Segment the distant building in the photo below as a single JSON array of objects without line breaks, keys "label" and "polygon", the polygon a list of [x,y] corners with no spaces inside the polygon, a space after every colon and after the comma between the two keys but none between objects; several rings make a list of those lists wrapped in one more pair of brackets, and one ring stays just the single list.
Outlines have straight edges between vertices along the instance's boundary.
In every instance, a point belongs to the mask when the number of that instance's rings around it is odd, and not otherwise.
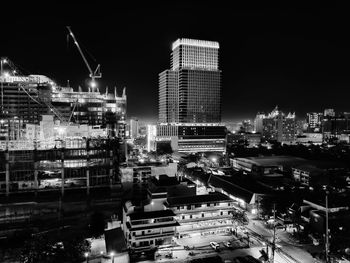
[{"label": "distant building", "polygon": [[130,138],[133,139],[138,138],[139,136],[139,124],[138,119],[134,118],[131,118],[130,121],[130,126],[129,124],[130,130]]},{"label": "distant building", "polygon": [[307,113],[307,118],[308,130],[311,132],[321,132],[321,127],[323,118],[323,114],[322,113],[314,112],[309,112],[311,113]]},{"label": "distant building", "polygon": [[248,133],[250,133],[254,131],[254,124],[249,120],[245,120],[241,122],[243,123],[242,124],[240,130],[240,131]]},{"label": "distant building", "polygon": [[327,117],[334,117],[335,116],[335,112],[334,109],[325,109],[324,112],[324,116]]},{"label": "distant building", "polygon": [[346,112],[343,112],[338,114],[334,116],[325,116],[322,123],[323,129],[322,128],[324,138],[326,141],[332,138],[336,138],[340,141],[349,141],[350,127],[350,113]]},{"label": "distant building", "polygon": [[157,130],[157,126],[155,125],[148,124],[147,127],[147,150],[148,152],[155,151],[156,149],[156,142]]},{"label": "distant building", "polygon": [[232,133],[227,135],[227,144],[230,145],[243,145],[249,147],[257,147],[261,142],[261,134],[259,133],[238,132],[237,132],[236,133]]},{"label": "distant building", "polygon": [[313,132],[311,133],[303,133],[302,135],[298,135],[296,138],[296,143],[298,143],[306,145],[312,144],[317,145],[319,145],[323,143],[323,137],[322,133],[319,133]]},{"label": "distant building", "polygon": [[288,113],[287,115],[280,111],[277,106],[271,113],[267,114],[258,113],[254,121],[255,125],[255,131],[261,133],[264,139],[269,140],[275,140],[279,142],[294,142],[296,135],[296,122],[295,113]]},{"label": "distant building", "polygon": [[223,125],[212,123],[196,123],[198,124],[190,123],[183,123],[179,124],[161,124],[157,125],[157,134],[156,141],[170,141],[173,150],[180,152],[224,152],[226,149],[226,127]]}]

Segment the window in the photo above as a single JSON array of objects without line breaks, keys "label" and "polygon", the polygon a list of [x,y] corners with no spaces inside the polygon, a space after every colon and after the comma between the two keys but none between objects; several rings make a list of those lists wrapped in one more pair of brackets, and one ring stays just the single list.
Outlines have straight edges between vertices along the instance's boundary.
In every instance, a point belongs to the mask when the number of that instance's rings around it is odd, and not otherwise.
[{"label": "window", "polygon": [[182,219],[185,219],[185,216],[183,214]]},{"label": "window", "polygon": [[221,210],[220,215],[223,215],[223,211],[222,212]]},{"label": "window", "polygon": [[207,203],[207,207],[210,207],[210,203]]},{"label": "window", "polygon": [[204,217],[204,213],[202,213],[202,217]]},{"label": "window", "polygon": [[192,219],[192,215],[190,215],[191,220]]}]

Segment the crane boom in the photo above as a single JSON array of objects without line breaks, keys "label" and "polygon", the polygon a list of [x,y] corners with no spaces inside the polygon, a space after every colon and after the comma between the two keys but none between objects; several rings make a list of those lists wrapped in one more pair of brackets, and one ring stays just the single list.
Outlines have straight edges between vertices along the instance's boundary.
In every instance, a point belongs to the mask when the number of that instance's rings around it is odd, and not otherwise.
[{"label": "crane boom", "polygon": [[68,25],[67,28],[70,34],[74,41],[74,43],[78,49],[78,50],[84,61],[89,71],[90,75],[91,78],[93,74],[93,72],[86,58],[81,49],[79,44],[76,39],[70,27]]},{"label": "crane boom", "polygon": [[100,64],[98,64],[96,69],[97,70],[93,71],[86,58],[80,47],[80,46],[73,33],[70,27],[71,26],[67,26],[67,28],[70,34],[74,41],[74,45],[75,44],[89,71],[89,75],[92,80],[91,85],[91,86],[94,90],[96,84],[95,83],[95,78],[101,78],[102,74],[101,76],[100,68]]}]

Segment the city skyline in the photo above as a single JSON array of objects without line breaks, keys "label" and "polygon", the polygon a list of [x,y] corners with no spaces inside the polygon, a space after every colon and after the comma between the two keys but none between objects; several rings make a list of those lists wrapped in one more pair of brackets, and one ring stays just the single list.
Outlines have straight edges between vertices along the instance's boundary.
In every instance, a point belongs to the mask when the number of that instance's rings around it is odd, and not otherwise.
[{"label": "city skyline", "polygon": [[220,1],[124,2],[66,3],[54,0],[47,4],[31,3],[27,5],[7,3],[1,5],[0,86],[0,262],[103,262],[107,263],[152,262],[197,262],[228,263],[232,262],[311,263],[350,262],[350,113],[349,102],[350,42],[346,34],[349,17],[346,8],[259,8],[241,9]]},{"label": "city skyline", "polygon": [[[20,15],[16,21],[16,32],[6,18],[3,33],[7,37],[2,41],[1,50],[2,55],[10,58],[27,73],[48,75],[62,85],[66,84],[68,79],[76,91],[79,85],[86,89],[85,82],[88,78],[88,72],[71,40],[67,46],[67,24],[71,25],[85,52],[92,65],[100,64],[104,77],[99,81],[102,92],[107,85],[111,90],[116,85],[120,94],[126,86],[128,97],[128,117],[136,116],[141,120],[157,121],[157,110],[158,73],[169,66],[169,54],[172,42],[179,38],[189,38],[216,41],[220,43],[220,68],[223,72],[223,87],[222,118],[224,122],[245,119],[253,119],[258,111],[269,111],[277,105],[286,112],[296,112],[297,117],[306,117],[306,112],[321,111],[326,108],[333,108],[337,111],[347,111],[347,88],[350,84],[348,76],[349,68],[346,62],[350,57],[350,53],[347,47],[349,40],[341,33],[348,21],[341,8],[289,10],[283,9],[235,9],[222,5],[212,7],[205,3],[199,6],[191,2],[184,7],[180,4],[165,4],[154,10],[155,5],[151,3],[135,7],[125,4],[114,11],[106,11],[102,15],[98,7],[94,15],[100,22],[82,21],[82,15],[90,6],[84,6],[81,12],[76,12],[79,7],[74,5],[67,11],[61,13],[62,7],[51,13],[42,12]],[[165,19],[178,22],[165,25],[158,23]],[[27,40],[24,44],[22,38]]]}]

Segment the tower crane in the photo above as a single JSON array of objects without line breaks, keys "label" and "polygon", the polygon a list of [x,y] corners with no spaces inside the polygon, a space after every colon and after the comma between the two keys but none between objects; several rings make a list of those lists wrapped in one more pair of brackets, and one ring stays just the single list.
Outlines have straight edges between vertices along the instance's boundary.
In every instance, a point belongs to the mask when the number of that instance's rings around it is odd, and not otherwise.
[{"label": "tower crane", "polygon": [[100,70],[100,64],[98,64],[95,70],[96,71],[93,71],[80,47],[79,43],[77,41],[69,25],[67,28],[69,32],[70,35],[74,41],[74,45],[75,44],[89,71],[89,76],[91,79],[90,86],[93,92],[94,91],[95,91],[97,85],[95,81],[96,78],[101,78],[102,76],[102,74]]}]

